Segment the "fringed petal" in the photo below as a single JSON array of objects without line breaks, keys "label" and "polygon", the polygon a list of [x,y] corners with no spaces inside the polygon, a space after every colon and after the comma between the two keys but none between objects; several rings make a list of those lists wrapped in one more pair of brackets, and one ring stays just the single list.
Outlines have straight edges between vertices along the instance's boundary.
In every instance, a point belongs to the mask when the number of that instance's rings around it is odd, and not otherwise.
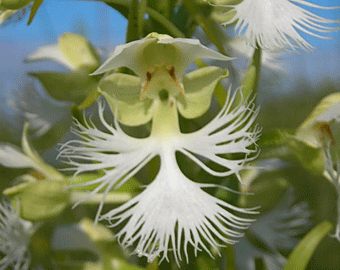
[{"label": "fringed petal", "polygon": [[[246,168],[245,163],[254,159],[257,157],[257,151],[256,142],[260,134],[260,129],[257,127],[253,128],[254,123],[259,110],[254,110],[254,106],[252,100],[248,101],[247,100],[233,108],[232,105],[238,93],[238,90],[231,96],[229,91],[228,97],[226,103],[219,113],[214,119],[201,129],[195,132],[188,134],[183,134],[180,140],[178,151],[182,152],[210,174],[221,177],[233,174],[237,175],[240,170]],[[227,169],[222,172],[212,170],[201,161],[197,156],[206,158]],[[226,158],[223,154],[238,154],[239,158]]]},{"label": "fringed petal", "polygon": [[87,200],[93,195],[104,189],[103,198],[99,207],[96,220],[98,219],[101,210],[104,203],[106,194],[110,191],[119,187],[135,174],[156,155],[155,150],[155,143],[151,138],[141,139],[132,137],[123,132],[118,123],[115,117],[115,127],[109,125],[104,118],[103,113],[104,109],[103,105],[99,101],[99,115],[102,123],[106,128],[108,132],[104,132],[95,127],[93,123],[85,122],[85,127],[78,122],[76,122],[78,129],[73,131],[84,140],[72,140],[63,145],[59,156],[67,159],[66,163],[72,165],[71,170],[75,170],[74,176],[84,172],[99,170],[103,170],[105,175],[97,179],[86,182],[74,186],[86,186],[94,184],[98,185],[91,193],[81,201],[79,201],[76,205]]}]

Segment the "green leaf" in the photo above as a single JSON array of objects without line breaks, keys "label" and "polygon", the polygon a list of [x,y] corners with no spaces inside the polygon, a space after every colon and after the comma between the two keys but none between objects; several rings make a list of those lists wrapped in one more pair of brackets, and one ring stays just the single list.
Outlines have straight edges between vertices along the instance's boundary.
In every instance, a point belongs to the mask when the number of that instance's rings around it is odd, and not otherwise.
[{"label": "green leaf", "polygon": [[29,18],[27,25],[30,25],[34,18],[37,12],[44,0],[35,0],[33,6],[32,6]]},{"label": "green leaf", "polygon": [[69,73],[49,72],[43,72],[39,73],[29,73],[29,75],[33,76],[39,79],[46,91],[54,98],[58,100],[65,101],[69,101],[73,102],[77,104],[81,104],[88,96],[93,94],[97,89],[97,81],[92,77],[86,74],[73,72]]},{"label": "green leaf", "polygon": [[308,263],[321,240],[329,233],[333,226],[331,222],[327,221],[323,221],[311,230],[301,241],[292,252],[289,256],[287,263],[283,270],[303,270],[307,268]]},{"label": "green leaf", "polygon": [[219,68],[214,66],[209,67],[201,68],[185,75],[183,79],[183,83],[185,91],[185,95],[178,95],[178,108],[181,114],[186,118],[194,118],[198,117],[202,115],[209,109],[211,102],[213,93],[217,85],[221,79],[228,76],[228,71]]},{"label": "green leaf", "polygon": [[45,219],[52,218],[57,216],[67,207],[68,203],[69,196],[69,192],[65,190],[66,184],[62,181],[58,181],[38,180],[37,182],[20,184],[16,186],[5,189],[3,193],[11,199],[14,204],[18,203],[17,202],[16,197],[20,199],[20,216],[25,219],[37,221]]}]

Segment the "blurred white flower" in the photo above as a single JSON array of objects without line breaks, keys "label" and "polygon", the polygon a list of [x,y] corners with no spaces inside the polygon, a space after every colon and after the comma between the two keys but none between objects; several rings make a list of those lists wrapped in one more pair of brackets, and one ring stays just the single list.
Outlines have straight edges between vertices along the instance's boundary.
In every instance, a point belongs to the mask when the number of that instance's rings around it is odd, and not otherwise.
[{"label": "blurred white flower", "polygon": [[339,29],[331,26],[325,26],[328,24],[340,23],[340,20],[333,20],[324,18],[313,13],[299,6],[301,5],[318,9],[336,9],[340,7],[325,7],[313,4],[303,0],[244,0],[240,3],[235,5],[221,5],[232,9],[226,13],[235,15],[228,21],[222,25],[228,25],[236,22],[235,30],[238,35],[243,35],[251,46],[255,47],[259,46],[265,50],[275,51],[279,51],[288,49],[294,51],[301,49],[305,51],[310,51],[315,48],[305,40],[299,32],[323,39],[329,39],[322,33],[332,32]]},{"label": "blurred white flower", "polygon": [[[234,38],[227,42],[226,44],[227,48],[232,51],[231,52],[230,54],[237,57],[237,61],[241,57],[245,57],[247,60],[247,65],[250,58],[251,59],[254,53],[254,48],[248,44],[244,38]],[[280,74],[286,70],[283,67],[284,63],[282,57],[283,59],[284,54],[281,52],[262,51],[261,56],[262,67],[269,69],[270,71],[274,71]]]},{"label": "blurred white flower", "polygon": [[59,127],[60,133],[65,130],[68,129],[72,122],[72,118],[70,114],[70,110],[71,104],[64,102],[59,102],[46,95],[41,88],[41,86],[36,83],[34,86],[26,88],[21,92],[16,95],[16,97],[9,101],[11,106],[13,107],[20,116],[24,118],[24,122],[29,123],[30,127],[30,131],[33,132],[33,137],[39,137],[44,135],[56,125],[60,126]]},{"label": "blurred white flower", "polygon": [[[203,191],[203,188],[216,187],[216,185],[195,183],[182,173],[176,159],[176,152],[182,153],[211,175],[222,177],[234,174],[240,178],[239,171],[247,167],[245,163],[256,158],[257,149],[254,145],[259,136],[259,128],[252,128],[257,114],[252,101],[247,101],[232,108],[237,92],[232,97],[229,92],[228,99],[218,115],[209,123],[198,131],[190,133],[181,133],[178,120],[178,112],[175,103],[175,98],[171,96],[154,100],[156,108],[153,115],[151,134],[148,138],[134,138],[123,132],[116,117],[114,126],[108,125],[103,115],[103,105],[99,102],[99,116],[107,132],[98,129],[90,122],[84,126],[77,122],[78,130],[74,131],[84,140],[70,141],[62,147],[60,156],[66,158],[77,174],[95,170],[102,170],[105,174],[99,178],[77,186],[97,185],[95,189],[79,203],[83,202],[98,192],[103,191],[103,197],[98,210],[96,221],[105,219],[109,220],[113,227],[126,223],[116,236],[124,247],[133,246],[138,256],[146,256],[150,262],[157,256],[161,256],[161,260],[168,259],[167,252],[171,250],[177,263],[182,259],[182,251],[188,261],[187,249],[189,242],[196,251],[203,249],[212,256],[208,244],[219,254],[220,242],[232,244],[243,235],[242,231],[250,225],[253,219],[239,216],[258,213],[253,209],[242,209],[214,197]],[[121,186],[156,156],[160,157],[160,169],[155,179],[144,191],[125,204],[101,216],[101,211],[108,192]],[[221,166],[224,170],[212,169],[202,162],[202,158]],[[237,154],[237,158],[225,157],[225,154]]]},{"label": "blurred white flower", "polygon": [[35,228],[33,224],[20,218],[16,212],[12,207],[5,199],[0,202],[0,255],[2,255],[0,261],[0,269],[26,270],[29,268],[31,257],[28,248],[29,243],[31,237],[35,230]]},{"label": "blurred white flower", "polygon": [[239,241],[234,247],[237,269],[242,270],[255,270],[255,259],[259,258],[263,259],[266,269],[275,270],[279,270],[283,268],[286,262],[286,259],[280,252],[293,250],[299,240],[299,236],[308,231],[312,224],[310,219],[311,213],[308,208],[308,204],[302,201],[297,203],[292,189],[289,188],[274,209],[260,216],[250,227],[246,233],[246,236]]}]

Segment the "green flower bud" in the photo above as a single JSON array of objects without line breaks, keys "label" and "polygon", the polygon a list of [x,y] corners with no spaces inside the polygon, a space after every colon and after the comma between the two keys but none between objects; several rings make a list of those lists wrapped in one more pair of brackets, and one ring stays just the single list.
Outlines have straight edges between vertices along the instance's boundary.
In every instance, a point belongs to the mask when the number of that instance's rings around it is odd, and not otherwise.
[{"label": "green flower bud", "polygon": [[53,181],[41,180],[35,182],[25,183],[12,187],[6,189],[3,193],[11,199],[14,205],[18,203],[17,197],[19,198],[20,208],[20,216],[27,220],[41,220],[45,219],[52,218],[60,214],[65,208],[68,204],[69,198],[69,191],[65,190],[66,185],[61,181]]}]

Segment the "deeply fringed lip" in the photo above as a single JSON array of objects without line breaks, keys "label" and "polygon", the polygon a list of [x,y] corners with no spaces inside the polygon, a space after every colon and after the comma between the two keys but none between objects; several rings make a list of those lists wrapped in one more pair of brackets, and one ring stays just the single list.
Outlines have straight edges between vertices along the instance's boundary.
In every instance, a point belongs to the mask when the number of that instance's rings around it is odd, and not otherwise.
[{"label": "deeply fringed lip", "polygon": [[[257,152],[256,141],[259,137],[260,129],[253,126],[258,110],[253,109],[252,100],[245,100],[235,107],[231,106],[236,98],[237,92],[233,95],[229,93],[226,103],[219,114],[209,123],[198,131],[184,134],[178,129],[164,131],[161,127],[166,123],[160,121],[160,133],[152,132],[148,138],[138,138],[132,137],[123,132],[115,116],[114,127],[107,123],[103,115],[104,109],[103,104],[99,101],[99,116],[106,132],[100,130],[91,123],[87,123],[83,126],[77,122],[79,130],[75,132],[84,140],[73,140],[63,146],[60,155],[66,158],[77,174],[101,169],[105,174],[97,179],[79,184],[79,186],[98,185],[80,203],[104,189],[103,196],[96,217],[96,222],[105,219],[111,221],[113,225],[124,225],[117,235],[123,246],[134,246],[137,254],[141,256],[147,256],[150,262],[158,255],[163,259],[168,259],[168,253],[172,251],[177,263],[182,260],[183,252],[188,261],[187,247],[190,243],[196,251],[203,250],[212,255],[209,245],[217,254],[222,242],[232,244],[243,235],[242,231],[246,229],[254,219],[242,216],[257,214],[256,208],[243,209],[218,199],[205,192],[201,188],[217,187],[211,183],[199,184],[192,181],[182,173],[177,162],[175,153],[179,151],[186,155],[209,174],[215,176],[226,176],[234,174],[238,176],[240,180],[239,171],[247,167],[245,163],[256,158]],[[151,160],[155,155],[160,157],[160,169],[156,177],[144,191],[123,205],[105,214],[101,214],[106,195],[126,182]],[[205,164],[201,158],[210,160],[222,166],[224,171],[216,171]],[[225,158],[220,155],[229,153],[238,153],[239,158],[234,160]],[[177,114],[177,110],[165,110],[165,111]],[[176,123],[177,118],[173,114]]]},{"label": "deeply fringed lip", "polygon": [[172,252],[178,266],[183,256],[188,264],[188,244],[194,247],[196,257],[198,251],[204,250],[213,258],[211,250],[207,244],[219,255],[219,247],[225,246],[220,243],[235,244],[238,238],[243,236],[242,230],[246,229],[255,219],[239,217],[239,215],[252,215],[257,214],[257,208],[243,209],[230,204],[214,197],[203,191],[201,187],[208,187],[208,185],[200,185],[188,179],[180,170],[177,165],[174,153],[165,153],[161,157],[161,168],[156,178],[142,193],[123,205],[101,216],[100,220],[107,219],[111,224],[111,228],[125,223],[124,227],[115,235],[123,247],[134,246],[134,252],[139,256],[146,256],[150,262],[160,255],[160,262],[164,259],[168,260],[168,253]]}]

